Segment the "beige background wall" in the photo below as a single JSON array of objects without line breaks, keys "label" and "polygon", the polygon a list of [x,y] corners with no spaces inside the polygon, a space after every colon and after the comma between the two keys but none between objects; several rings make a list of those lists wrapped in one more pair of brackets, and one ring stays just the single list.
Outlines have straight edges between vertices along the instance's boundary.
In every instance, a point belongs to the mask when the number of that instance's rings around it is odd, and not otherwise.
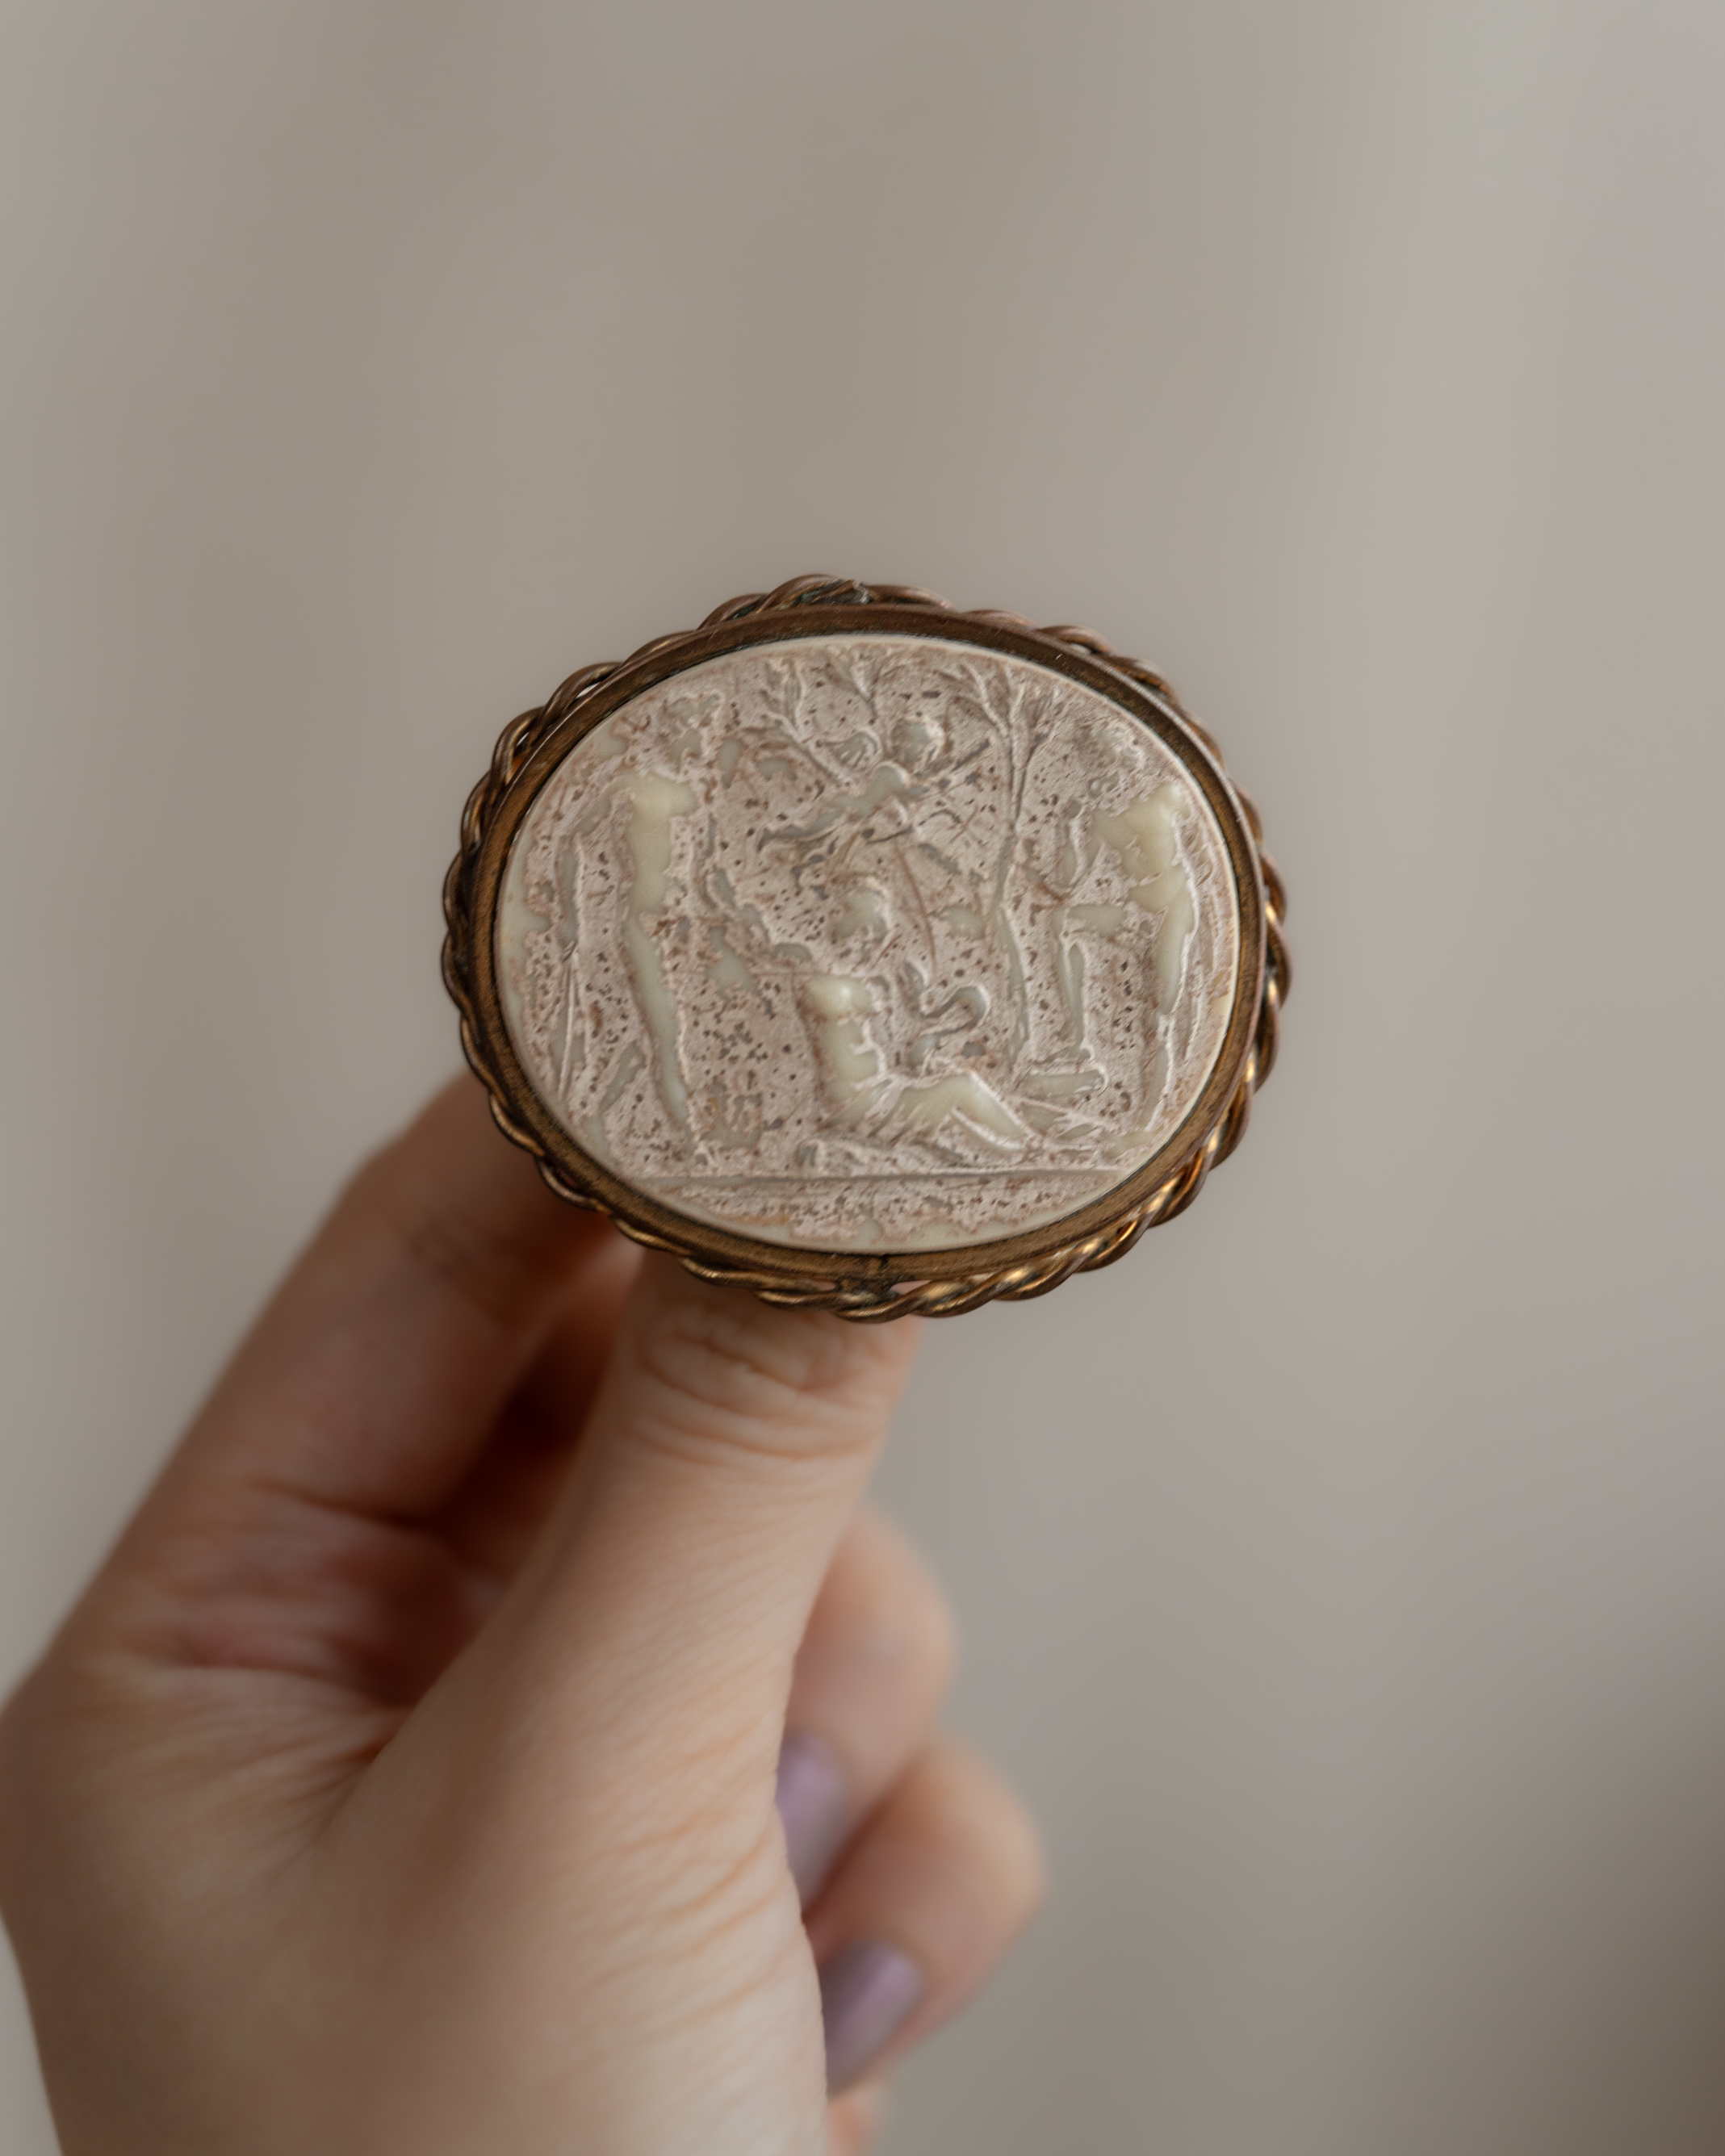
[{"label": "beige background wall", "polygon": [[[437,892],[460,802],[499,725],[567,671],[805,567],[835,567],[1098,627],[1180,681],[1262,802],[1291,883],[1298,974],[1285,1057],[1245,1147],[1189,1217],[1096,1281],[936,1331],[883,1481],[952,1581],[970,1644],[955,1713],[1023,1778],[1051,1835],[1055,1900],[1009,1977],[904,2083],[893,2156],[1703,2156],[1725,2137],[1725,1450],[1718,1401],[1720,588],[1725,316],[1718,277],[1724,13],[1712,1],[987,0],[11,0],[0,20],[5,352],[3,1416],[0,1437],[0,1677],[22,1666],[151,1471],[214,1363],[348,1164],[452,1065],[454,1029],[436,981]],[[0,2156],[51,2147],[12,1993],[0,2022]]]}]

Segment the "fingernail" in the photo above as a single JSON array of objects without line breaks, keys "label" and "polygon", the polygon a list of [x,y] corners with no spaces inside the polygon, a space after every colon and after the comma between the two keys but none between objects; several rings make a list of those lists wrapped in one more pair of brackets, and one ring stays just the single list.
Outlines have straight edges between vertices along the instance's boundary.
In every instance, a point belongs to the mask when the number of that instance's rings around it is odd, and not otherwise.
[{"label": "fingernail", "polygon": [[884,1942],[864,1940],[843,1949],[820,1974],[820,1991],[825,2035],[829,2092],[838,2093],[864,2072],[920,2002],[925,1988],[922,1973],[909,1958]]},{"label": "fingernail", "polygon": [[778,1764],[775,1800],[785,1835],[789,1868],[803,1902],[808,1902],[826,1876],[843,1840],[849,1809],[846,1779],[835,1754],[821,1738],[792,1731],[783,1739]]}]

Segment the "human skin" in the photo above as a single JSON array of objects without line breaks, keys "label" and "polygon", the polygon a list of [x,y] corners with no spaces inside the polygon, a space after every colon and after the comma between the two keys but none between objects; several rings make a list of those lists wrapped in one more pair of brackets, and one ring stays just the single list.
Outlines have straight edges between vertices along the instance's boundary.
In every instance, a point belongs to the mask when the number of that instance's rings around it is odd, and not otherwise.
[{"label": "human skin", "polygon": [[[870,2138],[884,2071],[963,2002],[1004,1952],[1040,1892],[1035,1837],[1018,1801],[976,1758],[934,1732],[952,1640],[939,1592],[896,1532],[860,1503],[913,1352],[914,1323],[861,1328],[705,1286],[549,1196],[463,1078],[360,1173],[255,1327],[114,1552],[0,1722],[0,1901],[23,1969],[57,2127],[72,2156],[850,2156]],[[828,1972],[836,2063],[856,2084],[829,2099],[817,1966]],[[775,1771],[787,1727],[785,1820],[775,1808]]]}]

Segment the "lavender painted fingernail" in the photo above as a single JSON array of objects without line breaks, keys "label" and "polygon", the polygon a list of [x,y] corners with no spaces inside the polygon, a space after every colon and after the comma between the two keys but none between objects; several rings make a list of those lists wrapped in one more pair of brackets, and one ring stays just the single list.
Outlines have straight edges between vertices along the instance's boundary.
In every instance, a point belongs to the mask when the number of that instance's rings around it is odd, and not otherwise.
[{"label": "lavender painted fingernail", "polygon": [[921,1971],[903,1953],[880,1941],[862,1941],[845,1948],[820,1972],[820,1992],[824,2025],[829,2092],[838,2093],[858,2078],[882,2050],[922,1999],[925,1987]]},{"label": "lavender painted fingernail", "polygon": [[775,1801],[785,1835],[789,1868],[803,1902],[807,1902],[824,1880],[842,1843],[850,1811],[845,1776],[834,1752],[819,1738],[790,1731],[783,1739],[778,1764]]}]

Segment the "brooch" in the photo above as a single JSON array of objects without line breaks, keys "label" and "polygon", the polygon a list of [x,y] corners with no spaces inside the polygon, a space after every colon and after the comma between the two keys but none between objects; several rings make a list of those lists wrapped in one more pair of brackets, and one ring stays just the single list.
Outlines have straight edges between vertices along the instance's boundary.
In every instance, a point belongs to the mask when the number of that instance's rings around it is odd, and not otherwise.
[{"label": "brooch", "polygon": [[1226,777],[1219,750],[1161,677],[1078,627],[1037,628],[1014,613],[957,611],[922,590],[809,576],[722,606],[699,627],[578,673],[506,729],[468,805],[445,891],[444,975],[497,1121],[564,1199],[603,1211],[634,1239],[770,1301],[874,1322],[1032,1296],[1123,1255],[1146,1230],[1177,1215],[1238,1142],[1273,1059],[1289,976],[1282,890],[1251,803]]}]

